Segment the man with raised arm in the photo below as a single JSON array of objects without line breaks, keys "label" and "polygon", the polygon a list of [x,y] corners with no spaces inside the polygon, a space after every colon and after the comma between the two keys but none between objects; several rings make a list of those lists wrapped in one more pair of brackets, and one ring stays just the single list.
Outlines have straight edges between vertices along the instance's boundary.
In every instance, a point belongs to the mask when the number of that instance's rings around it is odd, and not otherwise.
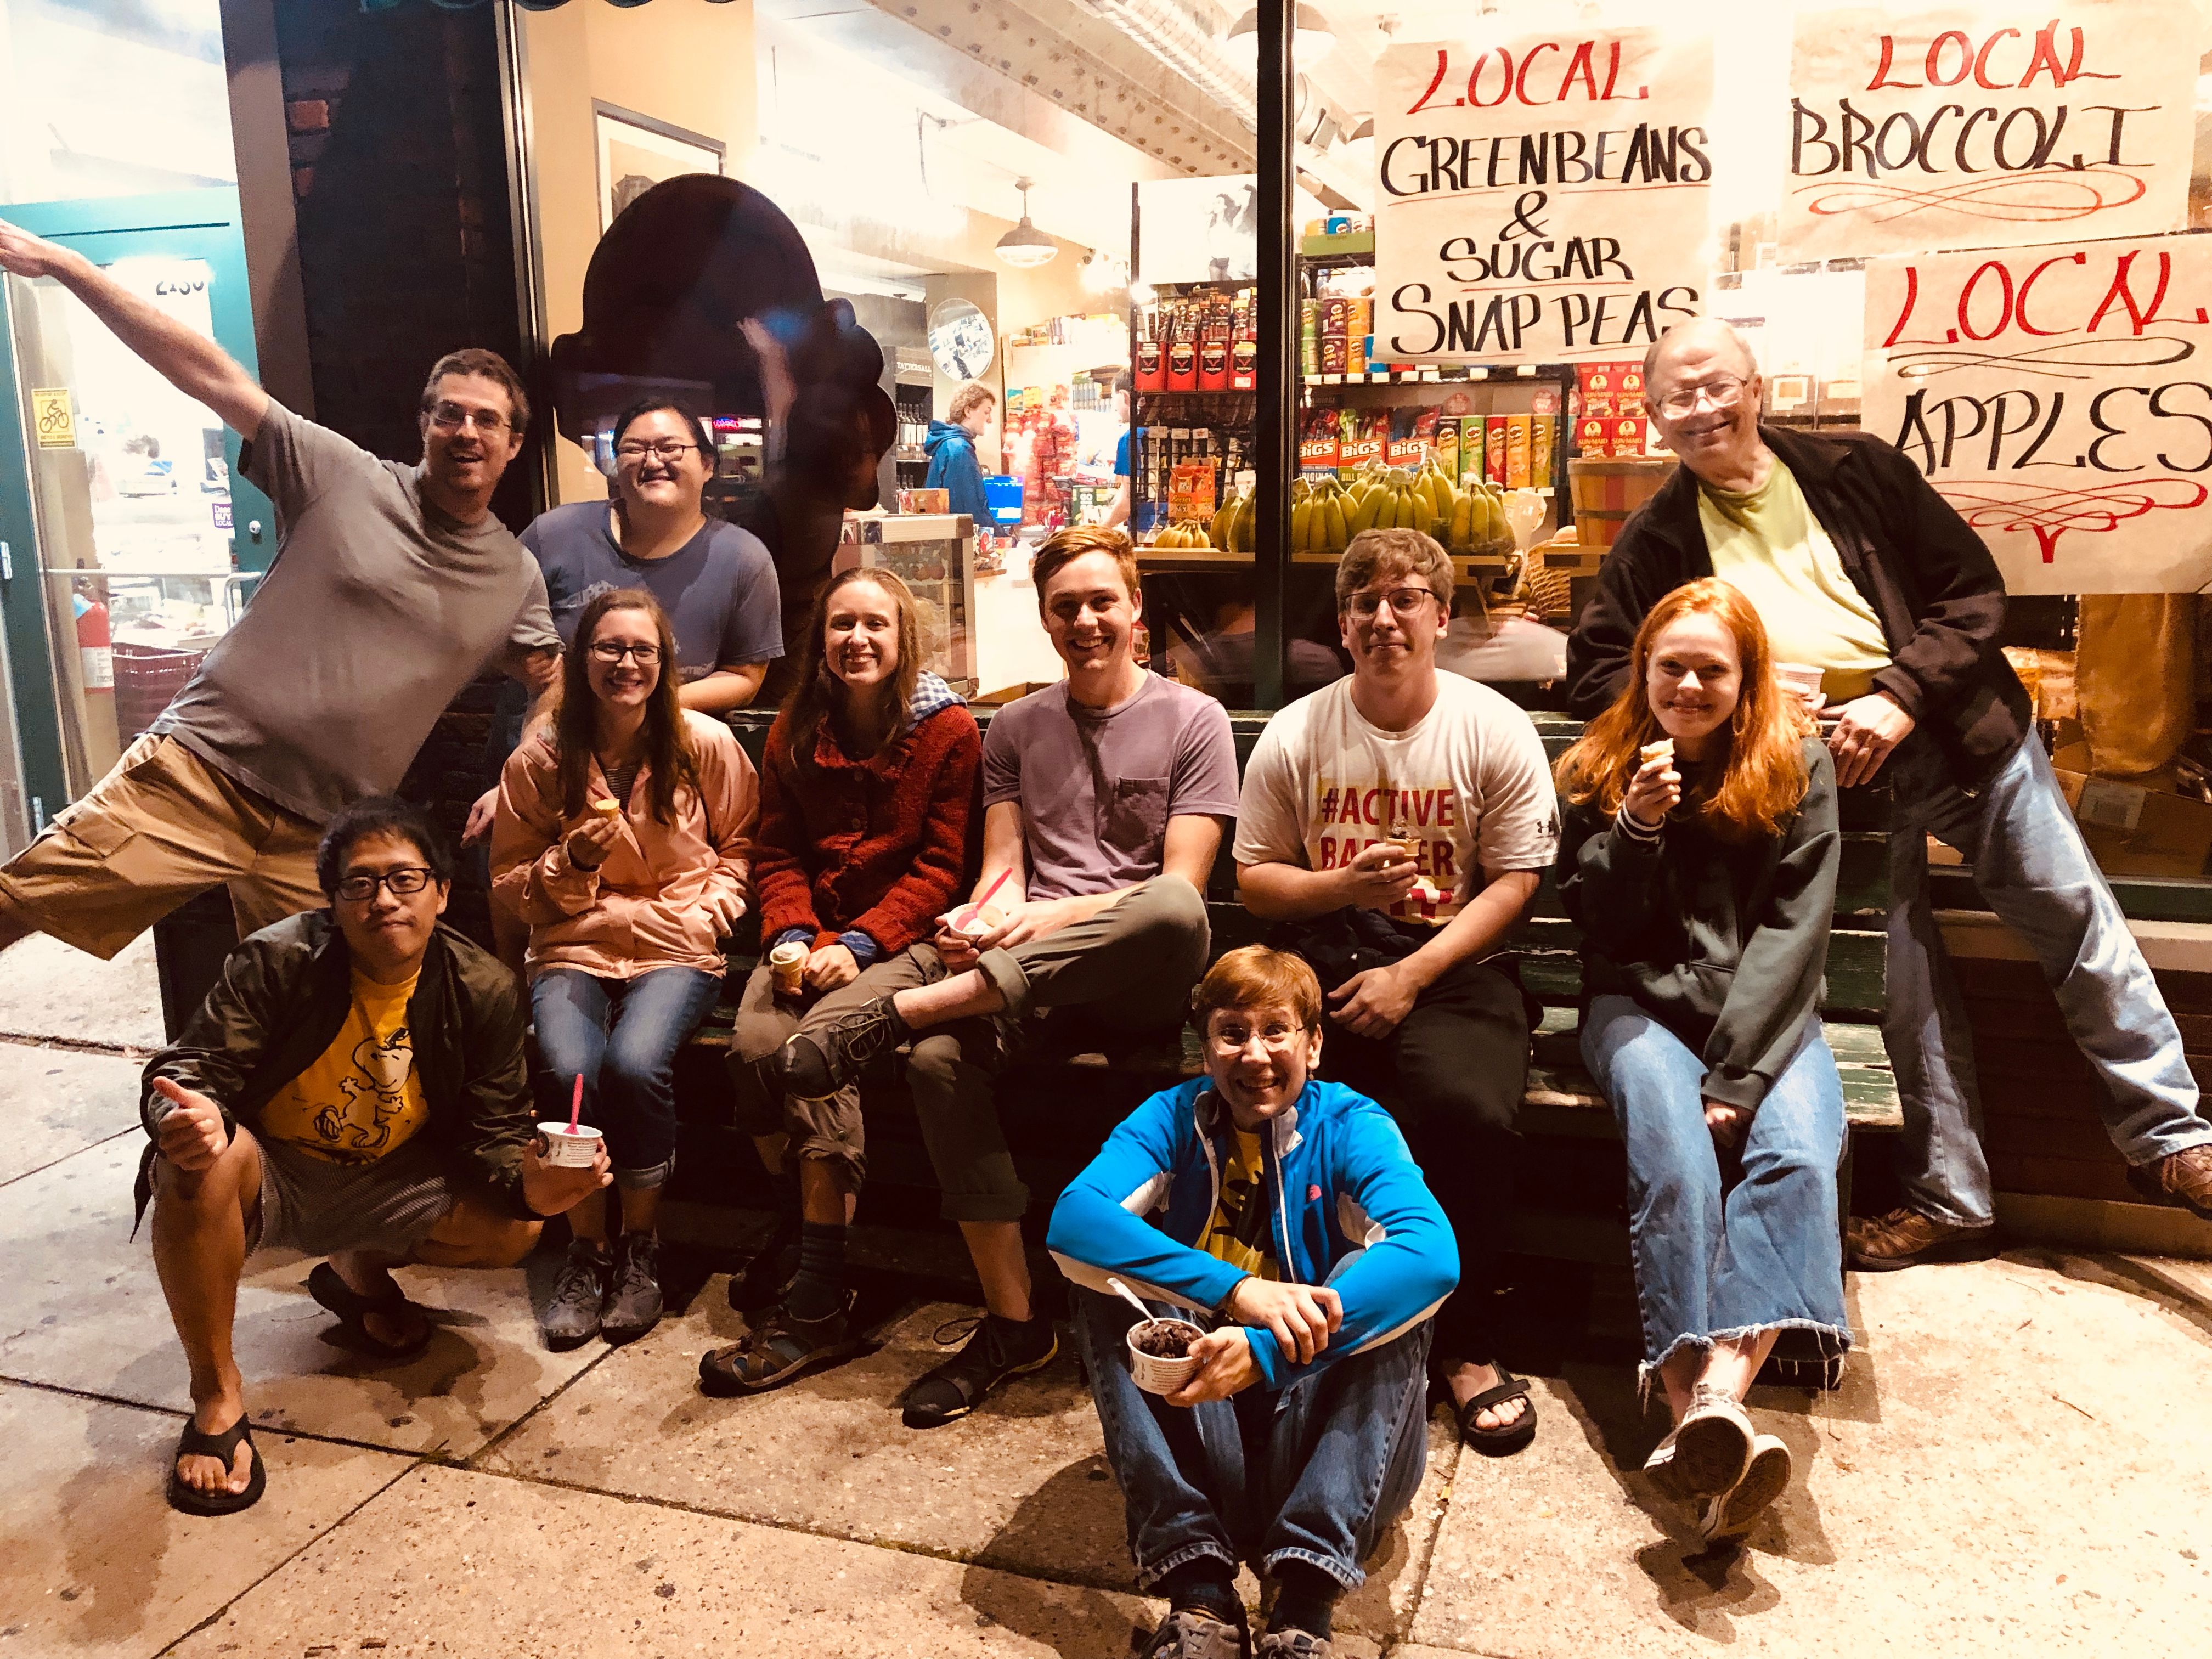
[{"label": "man with raised arm", "polygon": [[1965,855],[1983,898],[2033,949],[2077,1043],[2106,1087],[2106,1125],[2138,1192],[2212,1218],[2212,1135],[2174,1019],[2067,805],[2035,731],[2027,696],[1997,645],[2007,600],[2001,576],[1984,544],[1899,449],[1863,433],[1796,433],[1760,424],[1764,384],[1747,346],[1725,323],[1705,319],[1671,329],[1646,356],[1647,401],[1682,467],[1622,530],[1569,645],[1571,710],[1592,718],[1613,701],[1633,671],[1632,645],[1641,619],[1665,592],[1714,574],[1743,590],[1761,614],[1778,659],[1819,670],[1839,786],[1884,780],[1892,792],[1885,1036],[1905,1115],[1905,1206],[1849,1224],[1851,1265],[1875,1271],[1987,1252],[1995,1227],[1969,1023],[1929,902],[1925,838],[1932,834]]},{"label": "man with raised arm", "polygon": [[1207,956],[1210,932],[1201,892],[1237,800],[1237,767],[1228,716],[1212,698],[1149,672],[1130,655],[1140,598],[1133,548],[1122,532],[1081,526],[1055,532],[1033,563],[1042,621],[1068,670],[1066,680],[1010,704],[994,716],[982,749],[984,848],[974,900],[989,902],[967,931],[941,923],[933,939],[896,957],[909,982],[820,1030],[795,1036],[759,1066],[767,1097],[828,1098],[877,1057],[910,1043],[907,1074],[949,1218],[959,1223],[982,1282],[988,1312],[967,1346],[908,1391],[902,1420],[928,1429],[966,1415],[1001,1381],[1045,1365],[1057,1350],[1050,1322],[1034,1309],[1019,1222],[1029,1204],[1000,1124],[993,1078],[1045,1025],[1131,1036],[1176,1030]]},{"label": "man with raised arm", "polygon": [[1353,660],[1352,674],[1288,705],[1268,722],[1247,765],[1234,849],[1241,897],[1249,911],[1276,924],[1270,939],[1313,965],[1328,993],[1331,1029],[1328,1075],[1383,1103],[1398,1121],[1456,1239],[1460,1291],[1437,1316],[1432,1362],[1468,1444],[1490,1455],[1513,1453],[1532,1440],[1536,1422],[1526,1384],[1497,1364],[1491,1322],[1514,1195],[1515,1123],[1526,1084],[1530,1025],[1516,968],[1504,948],[1557,854],[1559,814],[1541,741],[1528,715],[1492,689],[1437,667],[1436,650],[1450,623],[1455,570],[1443,548],[1422,532],[1401,528],[1361,532],[1341,556],[1335,584],[1342,643]]},{"label": "man with raised arm", "polygon": [[519,378],[497,355],[477,349],[450,353],[434,367],[421,398],[422,459],[413,466],[384,461],[278,404],[214,343],[125,289],[82,255],[0,222],[0,270],[60,282],[147,363],[246,439],[241,471],[276,504],[279,553],[239,622],[210,650],[191,680],[109,773],[0,872],[0,948],[40,931],[106,958],[204,888],[227,883],[241,936],[321,902],[313,861],[321,827],[347,804],[394,789],[441,714],[465,684],[494,665],[542,688],[550,684],[559,651],[538,567],[489,511],[490,497],[520,446],[529,410]]}]

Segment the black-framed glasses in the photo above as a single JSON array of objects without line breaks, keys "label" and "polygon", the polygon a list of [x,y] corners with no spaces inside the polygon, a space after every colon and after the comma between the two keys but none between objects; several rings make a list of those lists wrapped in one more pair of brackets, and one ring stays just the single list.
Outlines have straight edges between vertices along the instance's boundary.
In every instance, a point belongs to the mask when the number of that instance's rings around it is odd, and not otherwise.
[{"label": "black-framed glasses", "polygon": [[410,896],[423,892],[435,878],[434,871],[423,866],[404,866],[379,874],[364,873],[348,876],[338,883],[336,896],[349,902],[360,902],[372,901],[380,886],[387,886],[395,896]]},{"label": "black-framed glasses", "polygon": [[656,665],[660,659],[660,649],[657,644],[625,644],[616,641],[596,641],[589,647],[589,654],[600,662],[610,665],[618,664],[627,657],[633,657],[641,667]]},{"label": "black-framed glasses", "polygon": [[660,441],[651,442],[627,441],[617,447],[616,454],[620,462],[634,465],[641,463],[649,457],[663,463],[672,464],[679,462],[684,454],[700,449],[699,445],[678,441]]},{"label": "black-framed glasses", "polygon": [[1658,411],[1671,419],[1685,419],[1694,413],[1701,401],[1709,404],[1717,412],[1735,408],[1740,403],[1746,382],[1741,377],[1726,374],[1712,376],[1698,385],[1676,388],[1657,401]]},{"label": "black-framed glasses", "polygon": [[427,410],[432,427],[442,432],[455,432],[468,425],[488,436],[495,436],[505,431],[508,425],[507,417],[495,411],[469,410],[451,402],[439,402]]},{"label": "black-framed glasses", "polygon": [[1372,619],[1386,603],[1395,615],[1402,616],[1414,613],[1424,602],[1435,598],[1434,591],[1426,586],[1407,586],[1379,592],[1362,592],[1352,595],[1346,601],[1346,609],[1352,615],[1362,619]]}]

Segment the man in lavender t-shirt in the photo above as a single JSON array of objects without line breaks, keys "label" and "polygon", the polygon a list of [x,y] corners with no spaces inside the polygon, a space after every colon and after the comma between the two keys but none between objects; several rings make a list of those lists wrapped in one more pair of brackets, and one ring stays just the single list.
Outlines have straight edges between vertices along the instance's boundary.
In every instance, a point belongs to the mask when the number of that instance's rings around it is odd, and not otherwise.
[{"label": "man in lavender t-shirt", "polygon": [[1018,1225],[1029,1194],[1015,1173],[999,1121],[992,1080],[1009,1056],[1054,1011],[1114,1033],[1145,1034],[1177,1027],[1209,951],[1203,886],[1239,794],[1229,720],[1212,698],[1150,673],[1131,657],[1131,632],[1141,603],[1132,549],[1121,532],[1086,527],[1059,532],[1039,551],[1033,568],[1043,623],[1068,671],[1066,681],[1011,704],[992,720],[983,751],[984,853],[975,900],[989,892],[993,924],[976,939],[947,929],[896,959],[908,976],[902,986],[822,1033],[796,1037],[760,1065],[769,1091],[807,1097],[833,1094],[877,1056],[910,1042],[908,1076],[949,1217],[960,1224],[984,1288],[988,1315],[967,1346],[907,1391],[903,1418],[908,1427],[930,1428],[966,1414],[1001,1380],[1045,1365],[1057,1351],[1049,1322],[1036,1315]]}]

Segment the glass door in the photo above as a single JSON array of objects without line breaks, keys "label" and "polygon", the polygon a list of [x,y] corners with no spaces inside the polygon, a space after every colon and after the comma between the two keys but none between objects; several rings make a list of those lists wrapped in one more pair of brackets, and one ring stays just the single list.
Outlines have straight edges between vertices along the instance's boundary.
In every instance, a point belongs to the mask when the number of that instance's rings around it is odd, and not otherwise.
[{"label": "glass door", "polygon": [[[240,440],[203,405],[180,393],[135,356],[57,281],[8,278],[0,350],[0,601],[21,790],[0,825],[9,851],[94,781],[153,720],[237,617],[276,545],[269,501],[235,474]],[[7,208],[15,223],[82,252],[129,289],[218,343],[252,371],[256,363],[235,191],[214,189],[162,196]]]}]

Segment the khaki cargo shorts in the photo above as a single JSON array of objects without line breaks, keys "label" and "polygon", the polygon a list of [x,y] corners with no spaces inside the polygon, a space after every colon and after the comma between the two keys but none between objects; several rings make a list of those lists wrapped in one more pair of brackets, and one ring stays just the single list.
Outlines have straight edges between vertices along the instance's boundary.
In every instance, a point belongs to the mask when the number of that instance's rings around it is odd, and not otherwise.
[{"label": "khaki cargo shorts", "polygon": [[21,923],[106,959],[173,910],[211,885],[228,884],[240,937],[288,916],[325,905],[313,872],[319,826],[276,805],[217,770],[173,737],[140,736],[87,795],[62,811],[38,839],[0,871],[0,909]]}]

